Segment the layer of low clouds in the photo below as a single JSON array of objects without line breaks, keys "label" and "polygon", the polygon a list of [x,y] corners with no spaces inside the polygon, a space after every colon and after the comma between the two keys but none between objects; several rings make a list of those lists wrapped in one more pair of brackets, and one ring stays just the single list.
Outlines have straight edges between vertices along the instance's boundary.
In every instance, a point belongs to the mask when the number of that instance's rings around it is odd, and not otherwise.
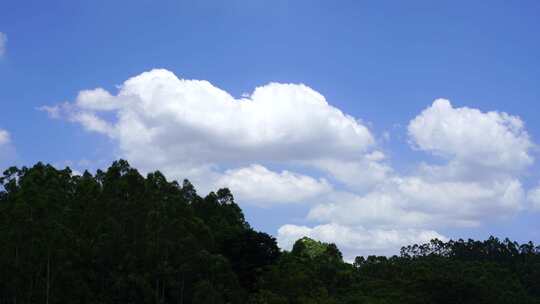
[{"label": "layer of low clouds", "polygon": [[523,190],[519,181],[513,180],[498,181],[493,184],[484,184],[468,182],[430,182],[418,176],[412,177],[394,177],[376,189],[364,195],[349,193],[336,193],[325,203],[315,206],[309,211],[308,219],[318,222],[334,222],[346,225],[367,225],[384,228],[431,227],[443,228],[450,227],[472,227],[481,225],[486,219],[504,219],[512,216],[522,208]]},{"label": "layer of low clouds", "polygon": [[404,229],[399,230],[393,229],[367,229],[361,226],[346,226],[333,223],[311,227],[286,224],[281,227],[278,231],[278,237],[280,240],[280,245],[285,248],[292,248],[294,242],[300,238],[305,236],[329,243],[338,243],[341,251],[343,251],[345,259],[349,261],[353,261],[355,256],[361,255],[366,256],[375,253],[386,255],[392,255],[397,253],[404,244],[424,243],[436,238],[442,240],[447,240],[446,237],[432,230]]},{"label": "layer of low clouds", "polygon": [[454,107],[449,100],[438,99],[411,120],[407,127],[409,143],[412,149],[437,161],[417,163],[407,175],[397,171],[377,143],[391,137],[385,134],[380,141],[361,119],[350,116],[329,104],[323,95],[305,85],[272,83],[257,88],[237,99],[206,81],[181,79],[168,70],[152,70],[129,79],[120,86],[116,94],[100,88],[80,91],[75,101],[40,108],[54,118],[63,118],[82,125],[86,130],[106,135],[115,142],[121,157],[128,159],[133,165],[144,170],[160,169],[171,178],[190,178],[203,192],[221,186],[230,187],[240,203],[268,208],[275,204],[304,204],[309,209],[302,225],[289,223],[282,226],[277,235],[280,246],[289,249],[295,239],[305,235],[325,241],[335,242],[349,258],[364,252],[387,254],[394,253],[402,245],[426,241],[434,237],[446,239],[438,230],[453,227],[477,227],[489,220],[505,220],[526,209],[527,199],[537,205],[537,195],[534,189],[528,192],[522,187],[521,178],[534,161],[531,151],[534,145],[527,133],[524,123],[519,117],[496,111],[485,112],[467,107]]},{"label": "layer of low clouds", "polygon": [[0,32],[0,57],[4,55],[6,51],[7,43],[7,35],[4,33]]}]

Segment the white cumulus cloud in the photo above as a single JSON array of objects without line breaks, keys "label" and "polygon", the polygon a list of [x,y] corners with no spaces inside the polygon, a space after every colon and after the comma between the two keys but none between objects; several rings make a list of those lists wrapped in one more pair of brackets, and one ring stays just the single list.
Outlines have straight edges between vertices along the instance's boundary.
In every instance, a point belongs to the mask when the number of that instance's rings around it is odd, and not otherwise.
[{"label": "white cumulus cloud", "polygon": [[460,161],[467,164],[484,166],[501,170],[519,170],[531,164],[533,159],[529,152],[532,145],[521,118],[502,112],[483,112],[479,110],[465,107],[461,108],[454,108],[448,100],[438,99],[409,123],[408,131],[412,141],[417,148]]},{"label": "white cumulus cloud", "polygon": [[[204,163],[214,163],[226,161],[297,160],[306,160],[324,157],[353,157],[365,150],[375,142],[368,129],[358,121],[328,104],[322,95],[304,85],[272,83],[258,88],[247,98],[237,99],[206,81],[178,79],[172,72],[164,70],[153,70],[127,80],[115,96],[102,89],[82,91],[75,102],[77,109],[74,119],[90,130],[109,134],[118,141],[123,152],[131,159],[138,162],[146,162],[148,146],[157,148],[161,155],[165,155],[169,166],[187,159]],[[108,122],[100,116],[100,112],[115,111],[118,120]]]},{"label": "white cumulus cloud", "polygon": [[226,171],[224,175],[219,178],[217,185],[221,187],[228,187],[240,200],[263,204],[268,202],[281,203],[285,203],[304,202],[312,198],[316,198],[331,191],[332,187],[324,178],[318,179],[285,170],[280,173],[271,171],[260,165],[252,165],[248,167]]},{"label": "white cumulus cloud", "polygon": [[[375,144],[375,140],[369,129],[358,120],[331,106],[321,94],[303,84],[289,84],[271,83],[257,88],[250,94],[238,99],[206,81],[181,79],[170,71],[156,69],[131,78],[123,83],[115,95],[101,88],[81,91],[74,102],[40,108],[54,118],[65,116],[70,120],[81,124],[85,129],[109,136],[117,143],[121,155],[138,167],[149,170],[157,168],[177,178],[189,177],[204,188],[204,180],[223,181],[220,177],[222,173],[231,178],[230,184],[238,189],[239,193],[255,201],[260,201],[262,196],[239,186],[238,179],[247,177],[264,179],[269,183],[259,190],[273,191],[286,201],[307,199],[311,195],[322,193],[331,187],[326,181],[301,176],[291,172],[276,173],[262,170],[263,166],[243,168],[252,164],[263,164],[269,162],[285,164],[293,162],[309,164],[322,159],[349,161],[363,157]],[[285,194],[291,195],[285,200]]]}]

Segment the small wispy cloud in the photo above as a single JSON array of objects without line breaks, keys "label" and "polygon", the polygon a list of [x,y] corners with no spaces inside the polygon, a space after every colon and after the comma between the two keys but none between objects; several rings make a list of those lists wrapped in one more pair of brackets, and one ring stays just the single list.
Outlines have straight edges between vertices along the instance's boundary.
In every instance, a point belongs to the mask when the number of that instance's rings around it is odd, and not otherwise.
[{"label": "small wispy cloud", "polygon": [[0,129],[0,145],[6,144],[10,142],[10,135],[7,131]]},{"label": "small wispy cloud", "polygon": [[7,41],[8,41],[6,33],[0,32],[0,57],[4,55],[6,50]]}]

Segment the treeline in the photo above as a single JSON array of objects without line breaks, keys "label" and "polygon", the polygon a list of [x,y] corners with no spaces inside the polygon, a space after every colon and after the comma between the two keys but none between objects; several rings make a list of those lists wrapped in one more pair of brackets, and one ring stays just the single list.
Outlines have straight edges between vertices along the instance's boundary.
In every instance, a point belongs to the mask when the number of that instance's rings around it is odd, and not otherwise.
[{"label": "treeline", "polygon": [[153,172],[144,177],[122,160],[113,163],[107,171],[99,171],[94,175],[86,172],[81,176],[73,175],[69,169],[58,170],[51,166],[39,163],[31,168],[9,168],[0,179],[0,303],[300,303],[540,303],[540,247],[492,238],[485,241],[464,240],[445,242],[434,240],[427,244],[404,247],[400,255],[388,258],[379,256],[357,257],[354,264],[345,263],[336,245],[322,243],[306,238],[299,239],[290,252],[279,250],[274,237],[252,229],[228,189],[220,189],[201,198],[187,179],[182,184],[168,181],[160,172]]}]

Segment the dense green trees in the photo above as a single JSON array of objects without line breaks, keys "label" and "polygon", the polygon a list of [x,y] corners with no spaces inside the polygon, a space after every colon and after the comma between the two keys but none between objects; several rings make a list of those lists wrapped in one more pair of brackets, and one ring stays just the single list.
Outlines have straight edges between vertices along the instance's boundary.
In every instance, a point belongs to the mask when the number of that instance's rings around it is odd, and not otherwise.
[{"label": "dense green trees", "polygon": [[0,195],[0,237],[2,241],[0,253],[0,293],[2,302],[19,303],[69,303],[74,302],[103,303],[241,303],[247,296],[247,291],[240,283],[241,278],[233,269],[233,264],[223,250],[230,239],[238,240],[249,239],[250,232],[266,242],[250,242],[253,254],[246,253],[253,261],[248,265],[238,264],[244,275],[272,262],[276,257],[257,253],[271,252],[279,254],[275,239],[253,231],[246,222],[240,209],[235,203],[229,191],[225,189],[201,199],[187,180],[181,187],[176,182],[169,182],[157,171],[144,178],[124,161],[117,161],[106,172],[98,171],[94,177],[87,172],[80,176],[72,176],[70,169],[58,170],[48,165],[38,164],[31,168],[9,168],[0,180],[4,188]]},{"label": "dense green trees", "polygon": [[280,252],[274,238],[250,227],[228,188],[200,197],[187,179],[181,184],[169,182],[159,171],[142,176],[126,162],[116,161],[108,170],[74,176],[69,169],[61,170],[39,163],[31,168],[9,168],[0,179],[0,303],[292,303],[540,303],[540,249],[531,243],[523,244],[492,238],[485,241],[462,240],[446,242],[435,240],[429,243],[404,247],[399,257],[358,257],[353,264],[345,263],[337,246],[305,238],[299,239],[290,252]]}]

